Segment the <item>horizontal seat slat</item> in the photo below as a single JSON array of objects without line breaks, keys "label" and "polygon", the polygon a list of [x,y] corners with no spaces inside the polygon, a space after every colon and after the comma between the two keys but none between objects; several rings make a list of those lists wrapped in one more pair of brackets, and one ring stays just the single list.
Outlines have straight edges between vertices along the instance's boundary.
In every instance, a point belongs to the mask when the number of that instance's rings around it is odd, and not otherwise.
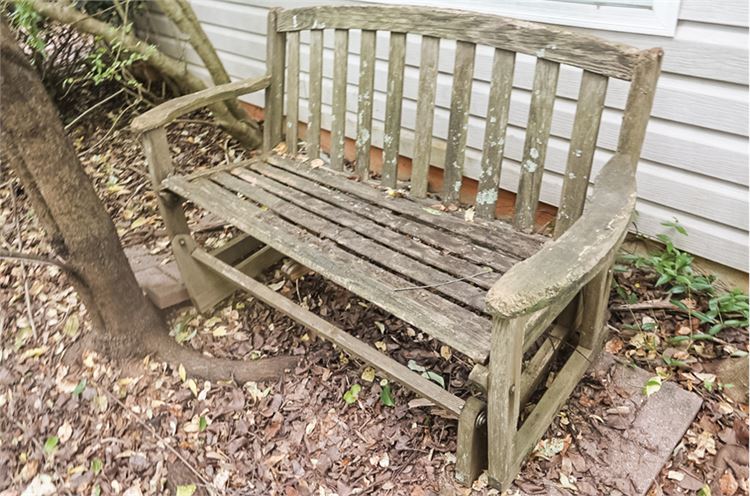
[{"label": "horizontal seat slat", "polygon": [[411,279],[422,285],[442,284],[436,287],[437,291],[478,311],[483,311],[485,291],[460,280],[449,284],[443,284],[456,279],[450,275],[428,266],[416,260],[365,237],[358,233],[312,213],[291,203],[286,199],[272,194],[256,184],[225,173],[218,173],[210,178],[216,183],[270,209],[284,218],[299,225],[321,237],[332,240],[337,244],[354,252],[364,259],[369,258],[386,268]]},{"label": "horizontal seat slat", "polygon": [[535,253],[547,239],[543,236],[524,233],[514,230],[512,226],[500,221],[491,222],[480,220],[470,222],[446,212],[429,208],[429,203],[403,198],[386,196],[384,191],[363,183],[353,181],[342,175],[318,168],[313,168],[294,160],[276,155],[272,155],[267,158],[267,162],[288,171],[347,193],[354,195],[371,203],[399,214],[445,230],[454,235],[460,235],[471,240],[475,244],[503,252],[519,259],[523,259]]},{"label": "horizontal seat slat", "polygon": [[354,209],[348,210],[314,197],[304,191],[294,189],[270,178],[243,168],[237,168],[232,171],[233,174],[295,204],[327,219],[338,223],[372,239],[387,245],[391,248],[460,278],[467,278],[471,282],[485,289],[489,289],[502,274],[496,271],[488,272],[487,268],[443,252],[429,245],[420,242],[411,237],[389,229],[365,217],[358,215]]},{"label": "horizontal seat slat", "polygon": [[307,178],[296,175],[280,167],[276,167],[269,164],[262,164],[252,169],[266,176],[299,190],[304,191],[315,197],[349,210],[395,231],[414,237],[425,243],[463,258],[474,263],[488,266],[502,273],[506,271],[516,263],[517,259],[504,254],[495,252],[485,247],[472,244],[465,239],[442,231],[433,227],[413,220],[372,204],[355,196],[340,192]]},{"label": "horizontal seat slat", "polygon": [[337,246],[333,241],[322,239],[284,219],[272,211],[262,208],[205,178],[199,178],[191,182],[180,176],[171,176],[161,184],[166,188],[225,220],[241,230],[367,300],[375,303],[386,311],[434,337],[479,363],[485,363],[488,357],[490,330],[490,321],[471,312],[429,291],[421,289],[399,292],[394,289],[412,286],[410,282]]}]

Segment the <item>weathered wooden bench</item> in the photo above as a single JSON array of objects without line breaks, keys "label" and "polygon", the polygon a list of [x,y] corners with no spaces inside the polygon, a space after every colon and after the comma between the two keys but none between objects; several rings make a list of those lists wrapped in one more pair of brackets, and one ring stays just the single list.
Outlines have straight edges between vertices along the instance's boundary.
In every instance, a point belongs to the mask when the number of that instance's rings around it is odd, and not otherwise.
[{"label": "weathered wooden bench", "polygon": [[[388,376],[459,417],[456,477],[469,485],[486,466],[492,485],[504,489],[512,482],[524,457],[536,444],[602,344],[612,259],[625,234],[635,206],[635,173],[660,69],[661,49],[640,50],[548,26],[467,12],[411,7],[353,6],[271,10],[268,19],[267,76],[223,85],[172,100],[140,116],[132,124],[142,139],[161,210],[177,261],[194,304],[202,311],[210,308],[239,286]],[[470,378],[483,394],[463,400],[258,282],[254,277],[281,258],[288,256],[467,356],[475,365]],[[263,152],[254,158],[190,176],[174,174],[164,127],[180,115],[224,99],[264,89],[266,102]],[[462,182],[476,44],[495,48],[484,143],[474,218],[433,208],[437,200],[426,199],[430,164],[443,165],[443,202],[457,204]],[[561,64],[581,68],[580,90],[553,239],[532,233],[539,196]],[[513,223],[495,219],[516,52],[537,57]],[[593,196],[586,202],[589,179],[609,77],[631,82],[616,151],[596,178]],[[379,184],[369,179],[377,32],[389,32],[388,75],[382,150],[382,171]],[[247,233],[221,249],[210,253],[192,240],[180,203],[187,200]],[[432,139],[440,39],[457,40],[447,141]],[[416,130],[402,133],[401,121],[407,33],[422,36]],[[332,102],[330,116],[330,160],[321,160],[322,84],[325,30],[334,30]],[[299,143],[300,49],[302,36],[309,36],[309,110],[302,156]],[[562,342],[575,349],[520,426],[519,412],[545,377]],[[349,38],[354,29],[360,38],[359,89],[357,101],[347,105]],[[346,171],[345,142],[347,112],[356,109],[356,155],[353,171]],[[403,135],[411,138],[413,160],[409,183],[399,183],[397,162]]]}]

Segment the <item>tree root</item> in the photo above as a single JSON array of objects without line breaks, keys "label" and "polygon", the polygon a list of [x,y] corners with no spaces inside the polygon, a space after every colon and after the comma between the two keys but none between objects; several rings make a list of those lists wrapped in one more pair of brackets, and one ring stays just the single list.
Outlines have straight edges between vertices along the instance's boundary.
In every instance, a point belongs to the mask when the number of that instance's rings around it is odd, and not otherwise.
[{"label": "tree root", "polygon": [[176,366],[182,364],[188,375],[212,381],[227,380],[233,380],[240,384],[251,381],[274,380],[283,375],[286,370],[293,370],[299,360],[291,356],[272,357],[249,361],[209,357],[197,351],[182,346],[167,335],[160,333],[149,336],[145,347],[158,358]]},{"label": "tree root", "polygon": [[75,362],[80,362],[85,351],[96,351],[116,360],[131,362],[150,355],[175,367],[182,365],[189,377],[214,382],[232,380],[241,385],[251,381],[255,382],[279,379],[286,372],[295,368],[299,360],[292,356],[280,356],[248,361],[219,358],[207,356],[200,352],[181,345],[168,335],[166,328],[151,332],[133,356],[113,356],[106,342],[108,338],[94,333],[76,341],[66,352],[63,357],[63,364],[70,365]]}]

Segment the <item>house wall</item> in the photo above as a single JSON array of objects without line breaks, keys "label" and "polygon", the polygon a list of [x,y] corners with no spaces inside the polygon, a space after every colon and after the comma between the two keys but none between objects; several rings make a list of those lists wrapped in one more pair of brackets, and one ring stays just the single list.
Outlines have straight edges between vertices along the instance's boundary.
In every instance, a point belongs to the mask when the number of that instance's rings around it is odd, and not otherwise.
[{"label": "house wall", "polygon": [[[605,38],[645,48],[661,45],[666,55],[638,172],[638,213],[632,229],[651,236],[661,233],[672,234],[678,246],[697,255],[748,272],[748,6],[746,0],[682,0],[675,37],[665,37],[582,29]],[[232,78],[252,77],[265,73],[265,38],[267,9],[273,6],[296,7],[321,3],[298,0],[191,0],[192,5]],[[571,67],[562,67],[541,196],[541,202],[558,205],[581,72]],[[531,57],[518,56],[505,157],[500,185],[511,192],[516,190],[534,66]],[[478,177],[492,57],[492,49],[478,47],[465,172],[470,177]],[[627,82],[611,80],[606,101],[592,178],[613,153],[628,87]],[[417,92],[419,53],[419,37],[408,37],[404,95],[402,155],[411,156]],[[143,18],[141,29],[151,33],[152,40],[169,53],[186,59],[194,73],[208,77],[197,56],[182,42],[167,19],[156,11]],[[446,42],[441,45],[434,131],[437,151],[447,131],[454,43]],[[387,71],[387,37],[378,37],[373,146],[381,147]],[[348,96],[347,135],[353,137],[356,130],[356,83],[359,71],[356,56],[350,56],[348,75]],[[324,62],[323,113],[330,112],[332,65],[332,33],[326,33]],[[307,39],[303,34],[300,120],[307,119]],[[660,223],[677,218],[690,235],[682,237]],[[360,35],[355,31],[350,36],[350,54],[358,53]],[[262,93],[247,96],[248,103],[263,106]],[[330,121],[323,117],[323,128],[329,128]],[[345,4],[337,0],[326,0],[328,4]],[[441,158],[435,158],[432,163],[441,166]]]}]

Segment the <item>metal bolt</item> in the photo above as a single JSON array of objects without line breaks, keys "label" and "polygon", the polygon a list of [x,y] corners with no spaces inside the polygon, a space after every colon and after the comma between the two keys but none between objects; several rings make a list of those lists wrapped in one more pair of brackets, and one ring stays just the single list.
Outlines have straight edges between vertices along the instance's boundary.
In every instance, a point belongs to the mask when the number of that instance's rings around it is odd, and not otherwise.
[{"label": "metal bolt", "polygon": [[487,410],[482,410],[477,416],[475,422],[475,427],[480,428],[487,424],[486,411]]}]

